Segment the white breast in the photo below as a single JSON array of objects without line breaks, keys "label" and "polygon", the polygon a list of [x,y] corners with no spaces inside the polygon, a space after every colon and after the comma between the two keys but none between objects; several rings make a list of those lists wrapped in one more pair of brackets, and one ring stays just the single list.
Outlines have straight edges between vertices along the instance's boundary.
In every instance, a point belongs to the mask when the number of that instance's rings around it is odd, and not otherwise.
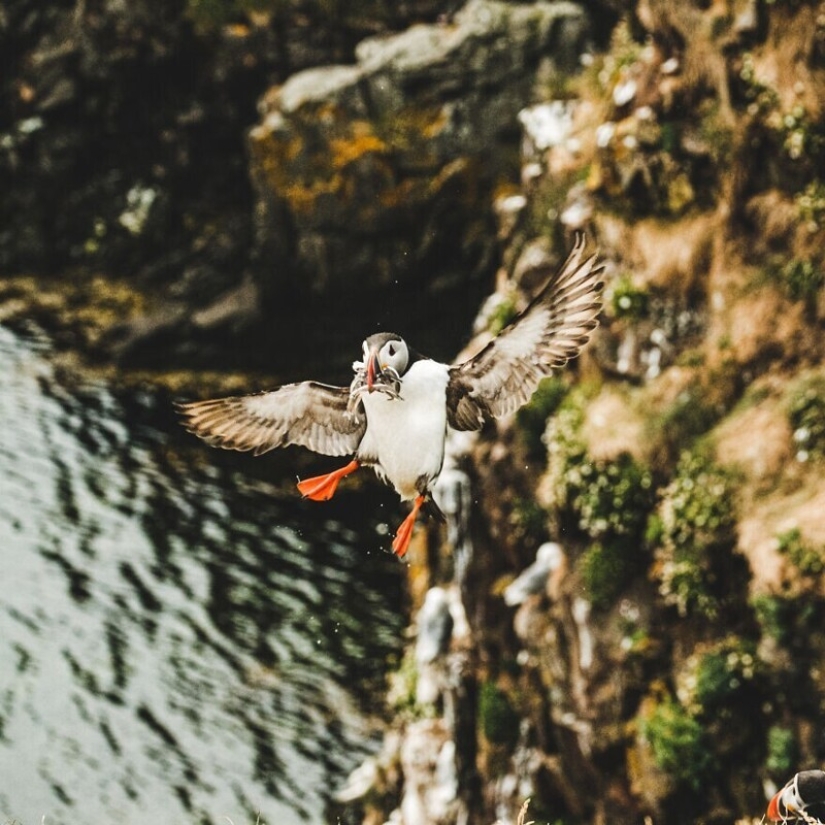
[{"label": "white breast", "polygon": [[358,458],[366,463],[373,463],[377,473],[392,484],[402,499],[414,499],[419,492],[418,486],[421,479],[428,485],[439,475],[443,461],[447,422],[446,415],[446,388],[449,376],[448,366],[431,360],[421,360],[414,363],[402,378],[400,399],[392,399],[380,392],[366,393],[362,396],[367,420],[366,431],[358,450]]}]

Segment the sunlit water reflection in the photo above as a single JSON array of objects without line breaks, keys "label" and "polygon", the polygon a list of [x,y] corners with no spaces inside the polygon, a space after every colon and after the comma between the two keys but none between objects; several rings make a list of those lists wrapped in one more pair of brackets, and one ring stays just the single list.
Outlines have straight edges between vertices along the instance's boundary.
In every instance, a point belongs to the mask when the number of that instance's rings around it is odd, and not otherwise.
[{"label": "sunlit water reflection", "polygon": [[99,381],[66,377],[51,364],[47,342],[0,330],[0,820],[51,825],[218,822],[308,823],[322,821],[330,793],[374,744],[382,673],[399,648],[401,577],[398,561],[378,550],[382,544],[361,493],[344,495],[344,503],[309,506],[187,442],[169,413],[169,398],[159,391],[115,391]]}]

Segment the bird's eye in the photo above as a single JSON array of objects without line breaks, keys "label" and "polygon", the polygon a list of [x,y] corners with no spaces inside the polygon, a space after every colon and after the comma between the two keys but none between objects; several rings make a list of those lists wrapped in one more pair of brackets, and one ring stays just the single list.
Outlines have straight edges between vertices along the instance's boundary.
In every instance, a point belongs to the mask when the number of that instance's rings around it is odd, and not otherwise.
[{"label": "bird's eye", "polygon": [[388,349],[388,353],[390,357],[394,356],[396,353],[396,349],[394,345],[393,344],[389,344]]}]

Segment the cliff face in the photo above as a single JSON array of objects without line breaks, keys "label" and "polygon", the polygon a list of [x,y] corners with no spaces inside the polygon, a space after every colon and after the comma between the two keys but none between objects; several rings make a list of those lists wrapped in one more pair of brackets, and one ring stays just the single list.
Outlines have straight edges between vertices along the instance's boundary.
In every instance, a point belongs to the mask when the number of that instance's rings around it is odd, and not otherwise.
[{"label": "cliff face", "polygon": [[[526,129],[521,191],[498,203],[503,247],[497,308],[483,320],[493,328],[516,309],[539,277],[562,259],[572,230],[586,229],[609,263],[603,323],[592,345],[573,367],[548,382],[521,414],[454,452],[464,470],[465,499],[473,503],[459,543],[430,535],[419,551],[430,563],[412,576],[419,598],[433,585],[444,589],[455,625],[435,658],[411,661],[398,680],[407,686],[441,673],[438,691],[399,691],[400,771],[412,780],[382,802],[384,816],[398,802],[402,822],[513,821],[528,796],[530,819],[552,822],[744,822],[762,815],[767,792],[797,770],[823,764],[825,743],[821,735],[825,543],[823,314],[825,119],[825,17],[820,3],[644,4],[636,4],[563,98],[523,112]],[[421,737],[423,727],[435,731],[431,758],[409,765],[402,742]],[[428,635],[424,608],[418,633]],[[396,764],[390,748],[382,765]]]}]

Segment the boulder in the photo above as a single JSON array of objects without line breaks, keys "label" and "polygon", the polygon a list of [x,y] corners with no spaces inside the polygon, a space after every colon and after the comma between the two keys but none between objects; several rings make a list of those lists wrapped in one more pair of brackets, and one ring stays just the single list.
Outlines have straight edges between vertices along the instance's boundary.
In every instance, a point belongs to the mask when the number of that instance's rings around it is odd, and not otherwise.
[{"label": "boulder", "polygon": [[256,244],[261,257],[260,275],[264,294],[276,295],[284,285],[313,294],[369,291],[426,280],[428,289],[462,285],[490,271],[496,243],[492,206],[494,188],[504,177],[516,175],[516,152],[512,153],[513,169],[508,169],[500,151],[503,140],[518,142],[518,113],[531,99],[537,69],[548,60],[569,66],[578,54],[588,27],[582,7],[568,2],[511,4],[489,0],[472,0],[449,22],[415,25],[401,34],[369,38],[358,45],[355,64],[302,71],[266,94],[261,104],[261,122],[249,131],[251,174],[256,193]]}]

